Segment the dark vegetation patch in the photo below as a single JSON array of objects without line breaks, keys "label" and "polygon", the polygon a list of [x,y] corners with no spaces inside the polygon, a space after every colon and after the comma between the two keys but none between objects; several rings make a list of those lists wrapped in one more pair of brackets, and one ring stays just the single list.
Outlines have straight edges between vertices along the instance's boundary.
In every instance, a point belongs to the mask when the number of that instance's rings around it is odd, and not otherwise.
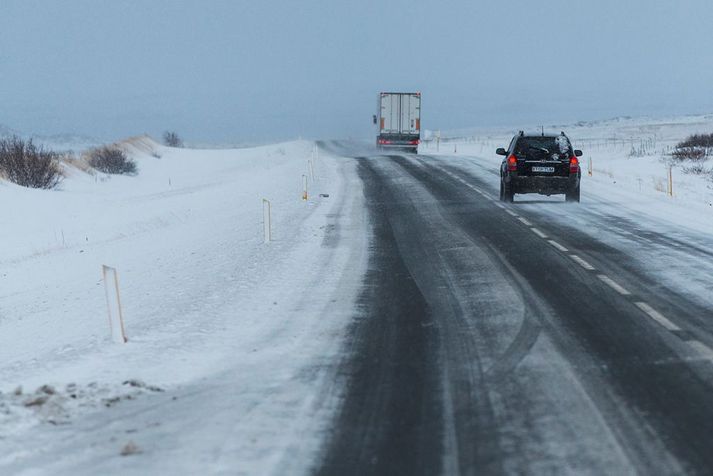
[{"label": "dark vegetation patch", "polygon": [[116,147],[106,146],[94,150],[90,152],[89,162],[90,166],[99,171],[108,174],[131,175],[135,175],[138,171],[136,163],[126,155],[124,151]]},{"label": "dark vegetation patch", "polygon": [[0,140],[0,174],[6,179],[24,187],[44,189],[54,189],[61,181],[63,177],[58,154],[41,146],[35,145],[32,140],[25,140],[16,136]]}]

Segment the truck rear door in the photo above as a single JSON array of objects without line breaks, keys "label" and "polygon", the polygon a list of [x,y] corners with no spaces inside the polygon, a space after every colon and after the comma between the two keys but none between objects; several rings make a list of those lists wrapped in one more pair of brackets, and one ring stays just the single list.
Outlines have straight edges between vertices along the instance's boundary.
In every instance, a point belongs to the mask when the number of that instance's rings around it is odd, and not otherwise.
[{"label": "truck rear door", "polygon": [[395,134],[399,132],[400,104],[399,95],[384,93],[381,95],[380,128],[380,133],[385,134]]},{"label": "truck rear door", "polygon": [[414,135],[420,135],[420,103],[421,101],[420,94],[402,94],[400,100],[400,128],[399,132],[403,134]]}]

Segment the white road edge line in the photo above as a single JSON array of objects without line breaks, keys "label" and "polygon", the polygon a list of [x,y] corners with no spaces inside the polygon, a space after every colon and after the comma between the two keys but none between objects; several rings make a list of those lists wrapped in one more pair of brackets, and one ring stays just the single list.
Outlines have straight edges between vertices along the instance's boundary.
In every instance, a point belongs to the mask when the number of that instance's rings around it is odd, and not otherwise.
[{"label": "white road edge line", "polygon": [[573,254],[569,257],[577,263],[583,268],[587,270],[592,271],[595,269],[593,266],[583,259],[576,255]]},{"label": "white road edge line", "polygon": [[689,346],[696,350],[700,354],[706,358],[713,360],[713,350],[705,344],[697,340],[693,340],[688,342]]},{"label": "white road edge line", "polygon": [[526,219],[522,217],[518,217],[519,222],[520,221],[527,226],[532,226],[532,223],[530,222]]},{"label": "white road edge line", "polygon": [[517,218],[519,216],[516,213],[511,210],[507,209],[505,209],[506,213],[510,214],[512,216]]},{"label": "white road edge line", "polygon": [[631,293],[626,289],[617,283],[606,275],[600,274],[599,273],[598,278],[621,295],[630,295]]},{"label": "white road edge line", "polygon": [[635,305],[641,309],[646,314],[665,328],[670,331],[680,331],[681,329],[675,324],[668,319],[645,302],[636,302]]},{"label": "white road edge line", "polygon": [[538,236],[543,239],[547,239],[547,235],[538,229],[534,227],[531,227],[530,230]]},{"label": "white road edge line", "polygon": [[564,252],[568,252],[568,249],[562,245],[557,242],[553,240],[548,240],[549,243],[560,251]]}]

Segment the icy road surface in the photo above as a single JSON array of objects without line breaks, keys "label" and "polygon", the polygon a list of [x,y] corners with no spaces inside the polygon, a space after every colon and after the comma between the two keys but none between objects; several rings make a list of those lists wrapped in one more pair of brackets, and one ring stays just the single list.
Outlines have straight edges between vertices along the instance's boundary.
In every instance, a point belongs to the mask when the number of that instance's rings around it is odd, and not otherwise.
[{"label": "icy road surface", "polygon": [[374,233],[370,266],[360,300],[363,317],[354,323],[341,372],[348,376],[347,391],[320,466],[319,474],[658,474],[704,473],[713,467],[713,349],[713,236],[683,227],[667,225],[655,208],[647,215],[603,195],[598,187],[584,188],[582,204],[567,204],[562,197],[517,196],[515,205],[498,203],[497,158],[386,155],[357,157]]}]

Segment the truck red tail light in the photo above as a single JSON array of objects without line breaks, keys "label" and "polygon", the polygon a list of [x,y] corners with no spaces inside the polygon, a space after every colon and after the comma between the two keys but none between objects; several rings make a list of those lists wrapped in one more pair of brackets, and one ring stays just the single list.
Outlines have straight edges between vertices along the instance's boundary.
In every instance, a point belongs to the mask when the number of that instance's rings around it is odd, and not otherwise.
[{"label": "truck red tail light", "polygon": [[570,159],[570,174],[574,174],[578,173],[579,169],[579,162],[577,157],[573,155]]},{"label": "truck red tail light", "polygon": [[517,158],[513,155],[512,155],[508,157],[507,161],[508,171],[517,171]]},{"label": "truck red tail light", "polygon": [[409,144],[413,145],[417,145],[421,142],[418,140],[413,140],[409,142],[411,143]]}]

